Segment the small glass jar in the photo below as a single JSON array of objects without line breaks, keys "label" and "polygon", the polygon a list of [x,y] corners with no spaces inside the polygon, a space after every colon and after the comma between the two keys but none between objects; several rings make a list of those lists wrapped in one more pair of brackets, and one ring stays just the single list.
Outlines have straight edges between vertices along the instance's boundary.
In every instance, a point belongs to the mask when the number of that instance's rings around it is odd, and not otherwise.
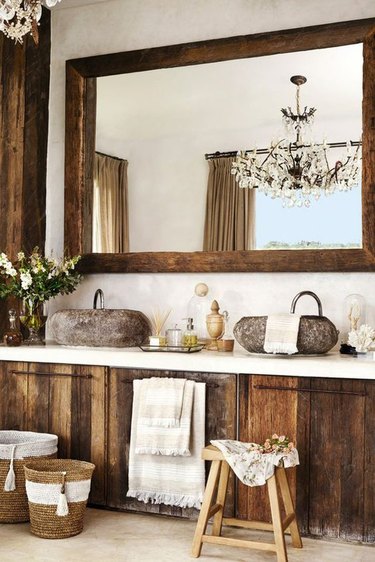
[{"label": "small glass jar", "polygon": [[168,329],[166,333],[167,337],[167,345],[175,347],[183,345],[182,344],[182,330],[178,328],[177,329],[177,325],[173,328]]}]

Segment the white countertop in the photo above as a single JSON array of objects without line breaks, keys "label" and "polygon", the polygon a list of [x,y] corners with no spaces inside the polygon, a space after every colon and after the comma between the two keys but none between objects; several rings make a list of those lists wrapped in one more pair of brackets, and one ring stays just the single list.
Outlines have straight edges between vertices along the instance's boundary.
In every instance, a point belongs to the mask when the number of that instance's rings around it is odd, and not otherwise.
[{"label": "white countertop", "polygon": [[249,374],[282,375],[310,377],[361,379],[375,380],[375,352],[370,352],[363,356],[356,357],[341,355],[336,351],[320,356],[282,356],[250,354],[244,350],[236,350],[232,352],[211,352],[205,350],[193,353],[153,352],[144,352],[137,348],[97,348],[67,347],[49,343],[44,346],[33,346],[7,347],[0,344],[0,360],[45,363],[56,363],[149,369]]}]

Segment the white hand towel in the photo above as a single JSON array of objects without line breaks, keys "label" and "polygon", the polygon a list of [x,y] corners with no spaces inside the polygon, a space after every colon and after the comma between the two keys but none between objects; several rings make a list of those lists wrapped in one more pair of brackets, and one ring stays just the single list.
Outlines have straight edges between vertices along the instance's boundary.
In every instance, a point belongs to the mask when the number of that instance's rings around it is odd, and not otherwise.
[{"label": "white hand towel", "polygon": [[146,503],[151,502],[157,504],[161,503],[185,508],[190,507],[200,508],[205,486],[205,471],[204,462],[201,458],[201,452],[205,444],[205,383],[194,383],[194,399],[192,421],[191,442],[190,446],[191,456],[135,455],[135,445],[138,425],[137,423],[141,380],[134,380],[133,385],[134,392],[129,460],[129,489],[126,496],[135,498]]},{"label": "white hand towel", "polygon": [[272,353],[293,354],[298,352],[297,343],[300,319],[300,316],[293,314],[280,314],[268,316],[267,320],[265,337],[264,348],[265,352]]}]

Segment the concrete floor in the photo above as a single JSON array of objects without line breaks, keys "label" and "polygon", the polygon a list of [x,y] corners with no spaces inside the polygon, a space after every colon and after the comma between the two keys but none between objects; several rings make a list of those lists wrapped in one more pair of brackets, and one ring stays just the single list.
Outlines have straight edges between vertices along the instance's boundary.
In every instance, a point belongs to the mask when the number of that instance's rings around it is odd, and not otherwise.
[{"label": "concrete floor", "polygon": [[[30,534],[28,524],[0,525],[0,562],[9,562],[90,562],[185,562],[195,560],[189,555],[195,526],[194,522],[146,515],[127,514],[93,509],[87,509],[84,532],[76,537],[60,540],[43,540]],[[375,547],[337,543],[308,539],[303,540],[304,546],[302,550],[292,549],[287,538],[289,562],[375,562]],[[202,550],[200,562],[276,562],[276,554],[236,548],[222,547],[205,544]],[[232,533],[249,536],[250,531],[230,529],[227,534]],[[253,537],[264,538],[268,533],[251,532]]]}]

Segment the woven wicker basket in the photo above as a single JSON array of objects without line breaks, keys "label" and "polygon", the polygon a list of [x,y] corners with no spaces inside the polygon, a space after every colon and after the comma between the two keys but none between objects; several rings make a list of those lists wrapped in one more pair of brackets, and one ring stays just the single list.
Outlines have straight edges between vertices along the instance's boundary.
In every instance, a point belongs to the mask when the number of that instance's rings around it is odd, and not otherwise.
[{"label": "woven wicker basket", "polygon": [[[27,461],[37,458],[47,459],[56,457],[57,451],[57,443],[58,439],[56,435],[22,431],[6,431],[2,430],[0,433],[0,523],[13,523],[29,521],[29,510],[25,487],[25,483],[24,466]],[[5,484],[9,479],[10,473],[14,473],[14,483],[15,489],[4,490],[10,486]]]},{"label": "woven wicker basket", "polygon": [[[29,503],[31,532],[42,538],[54,539],[67,538],[79,534],[83,529],[83,520],[91,483],[91,478],[95,467],[92,463],[81,461],[61,459],[32,461],[25,466],[26,488]],[[63,494],[67,507],[67,513],[58,515],[59,510],[58,505]]]}]

